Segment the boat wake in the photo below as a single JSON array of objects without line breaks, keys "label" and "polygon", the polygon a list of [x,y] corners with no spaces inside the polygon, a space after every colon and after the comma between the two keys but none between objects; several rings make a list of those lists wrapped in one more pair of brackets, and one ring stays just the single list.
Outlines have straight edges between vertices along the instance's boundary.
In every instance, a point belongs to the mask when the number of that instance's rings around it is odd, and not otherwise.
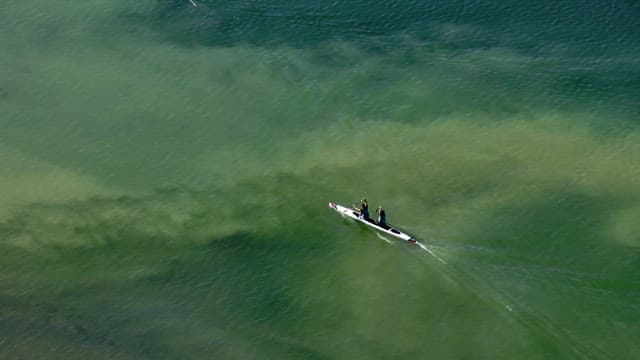
[{"label": "boat wake", "polygon": [[445,260],[438,256],[430,249],[420,242],[416,242],[416,246],[417,245],[422,249],[427,252],[434,257],[440,262],[444,264],[448,264],[447,263]]},{"label": "boat wake", "polygon": [[375,234],[381,239],[385,241],[390,244],[393,244],[393,242],[389,239],[385,237],[378,233]]}]

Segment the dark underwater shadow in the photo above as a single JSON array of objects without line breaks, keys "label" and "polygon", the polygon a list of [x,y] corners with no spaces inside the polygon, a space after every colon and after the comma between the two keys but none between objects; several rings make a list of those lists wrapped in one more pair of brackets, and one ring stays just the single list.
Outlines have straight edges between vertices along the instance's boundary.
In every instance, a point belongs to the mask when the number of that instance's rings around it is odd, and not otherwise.
[{"label": "dark underwater shadow", "polygon": [[[480,49],[495,46],[509,47],[536,52],[542,42],[557,41],[580,45],[583,30],[563,21],[559,23],[554,19],[569,17],[577,22],[591,23],[596,29],[609,26],[611,17],[616,18],[616,28],[609,30],[625,32],[634,38],[635,21],[632,13],[639,11],[632,0],[625,5],[609,3],[607,10],[602,9],[604,4],[596,3],[547,1],[543,2],[510,4],[502,2],[479,2],[465,0],[447,1],[390,0],[375,2],[362,0],[346,1],[299,1],[291,0],[275,2],[262,0],[197,0],[198,7],[193,7],[188,0],[158,0],[153,12],[123,14],[124,18],[151,28],[164,35],[166,39],[181,46],[231,46],[241,44],[269,47],[274,46],[306,47],[333,40],[352,41],[374,51],[394,51],[398,49],[396,38],[383,39],[391,35],[409,34],[417,40],[437,41],[442,32],[439,26],[453,24],[488,29],[494,34],[477,33],[477,39],[470,32],[463,38],[447,36],[448,40],[442,44],[445,48]],[[505,29],[518,39],[502,39]],[[602,35],[596,30],[588,36],[598,37]],[[562,38],[557,36],[561,28],[566,35]],[[592,7],[597,7],[600,11],[594,12]]]},{"label": "dark underwater shadow", "polygon": [[250,44],[256,46],[281,46],[304,47],[333,39],[353,40],[362,37],[380,36],[403,31],[411,28],[418,30],[423,26],[425,15],[434,10],[436,5],[420,1],[388,1],[375,5],[368,1],[359,0],[347,2],[325,1],[303,2],[290,0],[282,2],[260,1],[199,1],[196,9],[187,0],[160,0],[151,14],[128,14],[131,20],[146,24],[166,35],[167,39],[183,46],[196,45],[203,46],[232,46],[238,44]]}]

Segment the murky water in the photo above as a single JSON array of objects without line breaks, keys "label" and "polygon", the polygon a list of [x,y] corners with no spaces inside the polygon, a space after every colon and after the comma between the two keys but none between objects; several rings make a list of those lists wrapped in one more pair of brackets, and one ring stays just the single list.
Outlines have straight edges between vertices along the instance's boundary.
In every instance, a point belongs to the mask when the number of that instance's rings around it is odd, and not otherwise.
[{"label": "murky water", "polygon": [[[329,358],[636,359],[640,353],[640,182],[640,85],[640,5],[634,1],[513,3],[509,2],[336,1],[208,1],[132,1],[110,0],[76,1],[4,0],[0,6],[0,282],[0,358]],[[363,196],[387,209],[389,221],[417,236],[424,248],[388,239],[339,217],[326,206],[330,200],[349,205]]]}]

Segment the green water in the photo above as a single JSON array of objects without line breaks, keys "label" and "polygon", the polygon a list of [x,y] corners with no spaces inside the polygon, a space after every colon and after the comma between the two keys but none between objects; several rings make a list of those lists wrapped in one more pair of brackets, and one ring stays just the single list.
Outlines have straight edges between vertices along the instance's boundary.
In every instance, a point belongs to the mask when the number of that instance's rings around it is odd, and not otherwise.
[{"label": "green water", "polygon": [[[636,359],[640,354],[640,30],[640,4],[634,1],[490,2],[458,1],[200,1],[104,0],[4,0],[0,5],[0,342],[0,358],[131,359],[135,358],[310,359]],[[377,236],[374,232],[342,219],[326,205],[332,200],[347,206],[365,194],[373,206],[384,204],[390,221],[417,236],[424,248]]]}]

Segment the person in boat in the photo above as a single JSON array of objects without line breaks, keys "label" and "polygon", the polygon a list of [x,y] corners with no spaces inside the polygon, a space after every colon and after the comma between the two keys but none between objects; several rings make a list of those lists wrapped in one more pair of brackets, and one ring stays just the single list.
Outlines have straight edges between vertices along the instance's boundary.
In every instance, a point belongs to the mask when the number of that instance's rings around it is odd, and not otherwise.
[{"label": "person in boat", "polygon": [[377,221],[378,225],[384,228],[387,228],[388,226],[386,222],[386,213],[382,206],[379,206],[376,210],[376,211],[378,214],[378,219]]},{"label": "person in boat", "polygon": [[366,220],[370,220],[368,208],[368,203],[366,198],[361,199],[361,204],[359,207],[355,205],[352,205],[354,209],[359,212],[360,219],[361,218]]}]

